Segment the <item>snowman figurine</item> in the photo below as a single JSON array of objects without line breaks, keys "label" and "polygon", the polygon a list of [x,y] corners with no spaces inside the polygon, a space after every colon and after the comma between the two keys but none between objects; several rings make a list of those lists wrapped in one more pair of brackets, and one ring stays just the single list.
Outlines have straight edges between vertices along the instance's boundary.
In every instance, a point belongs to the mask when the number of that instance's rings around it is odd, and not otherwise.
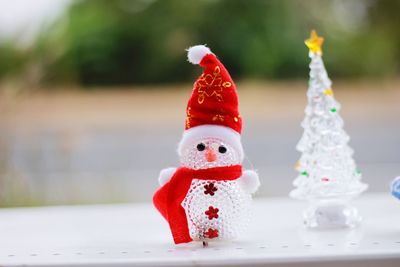
[{"label": "snowman figurine", "polygon": [[258,188],[260,184],[257,173],[251,170],[243,171],[241,166],[244,156],[241,140],[242,120],[238,110],[238,99],[235,85],[228,72],[219,60],[206,46],[198,45],[188,49],[188,61],[203,67],[203,73],[196,81],[186,109],[186,117],[185,130],[178,147],[178,154],[182,166],[178,168],[168,168],[161,171],[159,178],[160,187],[154,195],[152,202],[169,224],[175,244],[197,241],[203,242],[204,247],[210,241],[231,240],[239,236],[245,229],[250,216],[251,196]]}]

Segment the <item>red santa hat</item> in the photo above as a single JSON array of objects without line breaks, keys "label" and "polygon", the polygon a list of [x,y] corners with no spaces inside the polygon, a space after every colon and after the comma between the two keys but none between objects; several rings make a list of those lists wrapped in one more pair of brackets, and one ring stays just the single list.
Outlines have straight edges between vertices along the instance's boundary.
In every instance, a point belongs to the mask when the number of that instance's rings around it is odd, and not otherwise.
[{"label": "red santa hat", "polygon": [[190,144],[203,138],[211,137],[218,138],[230,145],[237,150],[242,160],[243,158],[243,149],[241,143],[242,120],[238,110],[238,98],[235,84],[224,66],[210,50],[209,48],[203,45],[197,45],[188,49],[188,61],[193,64],[197,64],[203,67],[203,73],[196,81],[186,109],[186,118],[185,131],[177,149],[180,156],[186,144]]}]

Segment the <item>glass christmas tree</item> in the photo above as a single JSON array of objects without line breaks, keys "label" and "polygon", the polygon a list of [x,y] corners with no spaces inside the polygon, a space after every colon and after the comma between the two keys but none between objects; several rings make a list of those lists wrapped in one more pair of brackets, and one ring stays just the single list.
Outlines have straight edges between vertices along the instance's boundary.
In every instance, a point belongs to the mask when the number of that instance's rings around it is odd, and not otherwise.
[{"label": "glass christmas tree", "polygon": [[296,188],[289,195],[296,199],[309,200],[310,206],[304,213],[306,225],[311,228],[322,227],[351,227],[357,225],[361,219],[356,209],[348,204],[351,199],[367,189],[367,185],[361,182],[361,173],[357,168],[352,157],[353,151],[348,145],[349,137],[343,129],[343,121],[339,114],[341,106],[335,99],[331,87],[332,83],[328,77],[322,58],[322,52],[321,47],[324,39],[318,36],[316,32],[312,30],[311,37],[304,42],[309,49],[309,57],[311,58],[309,87],[307,92],[308,104],[305,110],[305,118],[301,124],[304,129],[304,133],[296,148],[303,154],[296,165],[296,170],[300,173],[293,183]]}]

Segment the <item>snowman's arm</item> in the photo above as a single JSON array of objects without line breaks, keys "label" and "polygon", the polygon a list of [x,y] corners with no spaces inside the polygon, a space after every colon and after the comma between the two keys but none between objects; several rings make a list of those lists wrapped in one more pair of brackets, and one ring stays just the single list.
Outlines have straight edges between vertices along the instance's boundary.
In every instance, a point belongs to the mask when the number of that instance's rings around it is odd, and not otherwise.
[{"label": "snowman's arm", "polygon": [[160,173],[158,179],[160,185],[162,186],[164,185],[171,179],[175,172],[177,168],[173,167],[169,167],[171,168],[166,168],[160,171]]},{"label": "snowman's arm", "polygon": [[252,170],[245,170],[242,175],[238,180],[238,182],[242,188],[244,190],[249,193],[255,193],[259,187],[260,185],[259,177],[256,171]]}]

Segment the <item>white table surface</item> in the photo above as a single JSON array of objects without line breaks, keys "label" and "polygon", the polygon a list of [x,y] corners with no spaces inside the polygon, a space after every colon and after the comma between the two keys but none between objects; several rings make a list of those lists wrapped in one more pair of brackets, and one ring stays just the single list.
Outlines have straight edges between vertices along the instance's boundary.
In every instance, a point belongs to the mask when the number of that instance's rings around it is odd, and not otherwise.
[{"label": "white table surface", "polygon": [[87,265],[98,266],[221,266],[231,265],[264,266],[347,266],[351,262],[352,266],[400,266],[400,202],[387,194],[366,194],[354,201],[364,218],[362,225],[355,229],[323,231],[313,231],[305,229],[302,224],[302,210],[306,207],[305,203],[284,198],[256,199],[254,203],[254,217],[247,235],[235,242],[223,243],[210,243],[209,247],[204,248],[198,243],[175,246],[172,241],[167,223],[163,219],[155,210],[151,204],[131,204],[47,207],[33,208],[0,209],[0,266],[31,265],[48,266],[61,265],[68,266],[72,265],[81,266]]}]

